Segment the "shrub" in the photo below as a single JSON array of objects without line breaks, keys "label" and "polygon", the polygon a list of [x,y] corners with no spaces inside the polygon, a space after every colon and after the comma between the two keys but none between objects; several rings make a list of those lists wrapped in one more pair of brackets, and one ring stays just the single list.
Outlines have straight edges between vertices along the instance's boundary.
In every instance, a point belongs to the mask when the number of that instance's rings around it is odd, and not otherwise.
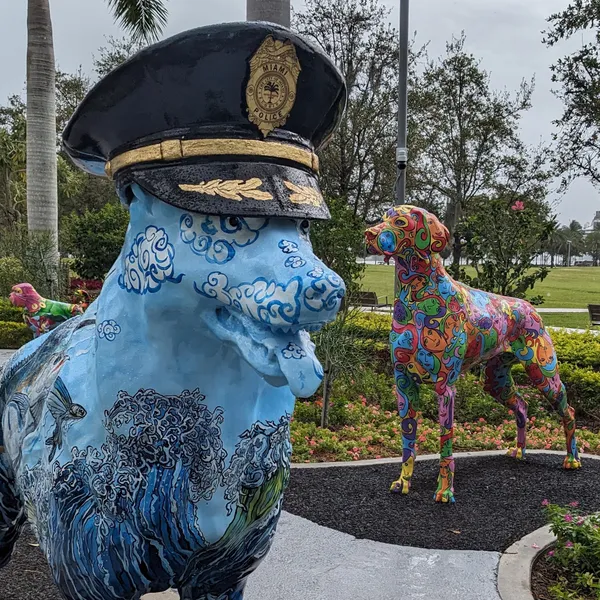
[{"label": "shrub", "polygon": [[97,291],[99,292],[102,288],[103,282],[100,280],[88,280],[76,278],[71,280],[70,287],[71,290],[82,289],[89,291]]},{"label": "shrub", "polygon": [[579,368],[568,363],[561,365],[560,371],[562,380],[567,388],[567,392],[570,404],[574,407],[577,415],[582,415],[595,420],[600,421],[600,372],[590,368]]},{"label": "shrub", "polygon": [[98,211],[86,211],[83,215],[71,214],[64,218],[62,222],[62,243],[65,250],[74,255],[74,269],[80,277],[88,279],[103,279],[117,258],[123,244],[128,224],[128,211],[119,204],[107,203]]},{"label": "shrub", "polygon": [[371,313],[357,312],[349,321],[347,326],[354,331],[356,336],[362,338],[382,342],[388,342],[391,328],[391,317],[388,315],[384,315],[376,313]]},{"label": "shrub", "polygon": [[554,330],[551,335],[557,354],[558,360],[562,363],[568,363],[575,366],[582,367],[592,367],[600,371],[600,336],[590,332],[582,333],[571,333]]},{"label": "shrub", "polygon": [[556,546],[548,553],[548,559],[559,571],[559,580],[556,585],[551,587],[550,591],[556,598],[565,600],[582,597],[596,597],[600,588],[600,513],[588,516],[583,516],[577,507],[577,503],[573,502],[569,507],[562,507],[550,504],[544,501],[546,513],[550,523],[550,528],[557,538]]},{"label": "shrub", "polygon": [[16,307],[12,305],[8,299],[0,298],[0,322],[5,321],[20,323],[23,323],[23,312],[21,308]]},{"label": "shrub", "polygon": [[33,332],[23,323],[8,322],[0,321],[0,348],[9,349],[17,349],[33,339]]},{"label": "shrub", "polygon": [[60,300],[66,297],[66,290],[68,278],[68,268],[62,260],[58,267],[58,273],[55,272],[55,267],[50,259],[55,244],[50,233],[44,232],[30,234],[24,226],[15,229],[0,231],[0,296],[7,295],[14,284],[25,282],[31,283],[38,293],[44,297]]},{"label": "shrub", "polygon": [[18,283],[21,283],[27,280],[28,276],[21,260],[13,256],[0,257],[0,296],[8,296],[10,293],[13,286]]}]

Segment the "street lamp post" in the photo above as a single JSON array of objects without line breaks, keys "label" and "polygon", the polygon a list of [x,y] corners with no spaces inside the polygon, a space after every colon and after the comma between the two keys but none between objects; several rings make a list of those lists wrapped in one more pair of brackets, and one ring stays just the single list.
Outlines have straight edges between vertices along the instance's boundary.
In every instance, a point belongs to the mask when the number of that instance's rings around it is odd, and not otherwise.
[{"label": "street lamp post", "polygon": [[567,266],[570,267],[571,253],[571,247],[572,241],[570,240],[567,241],[568,251],[568,255]]},{"label": "street lamp post", "polygon": [[[396,199],[398,205],[405,204],[406,190],[406,172],[408,160],[407,139],[408,115],[408,62],[409,40],[409,0],[400,0],[399,43],[399,72],[398,95],[398,131],[396,155],[397,172],[396,189]],[[394,282],[395,298],[398,294],[398,279],[394,268]]]}]

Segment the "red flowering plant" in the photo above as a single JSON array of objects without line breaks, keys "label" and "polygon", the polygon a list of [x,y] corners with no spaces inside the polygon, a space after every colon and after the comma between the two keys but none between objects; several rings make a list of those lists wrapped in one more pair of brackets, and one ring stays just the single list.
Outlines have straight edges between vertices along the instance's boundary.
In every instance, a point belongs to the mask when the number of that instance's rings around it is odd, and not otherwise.
[{"label": "red flowering plant", "polygon": [[545,500],[541,503],[549,521],[551,530],[557,538],[556,545],[547,555],[547,559],[554,565],[558,572],[557,583],[548,589],[555,598],[560,599],[600,597],[600,513],[585,516],[581,511],[578,502],[574,501],[565,507],[552,504]]},{"label": "red flowering plant", "polygon": [[100,280],[75,278],[70,281],[70,288],[71,292],[69,300],[74,304],[82,304],[86,307],[91,302],[98,296],[102,288],[103,282]]}]

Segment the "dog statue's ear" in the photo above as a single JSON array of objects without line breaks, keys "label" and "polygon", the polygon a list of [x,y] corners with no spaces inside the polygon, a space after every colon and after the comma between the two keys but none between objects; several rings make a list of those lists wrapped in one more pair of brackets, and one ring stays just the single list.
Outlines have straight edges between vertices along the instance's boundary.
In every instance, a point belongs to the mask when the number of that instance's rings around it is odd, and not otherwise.
[{"label": "dog statue's ear", "polygon": [[448,230],[445,225],[440,222],[438,218],[431,214],[427,218],[431,239],[430,246],[432,252],[439,253],[443,251],[450,241],[450,235]]}]

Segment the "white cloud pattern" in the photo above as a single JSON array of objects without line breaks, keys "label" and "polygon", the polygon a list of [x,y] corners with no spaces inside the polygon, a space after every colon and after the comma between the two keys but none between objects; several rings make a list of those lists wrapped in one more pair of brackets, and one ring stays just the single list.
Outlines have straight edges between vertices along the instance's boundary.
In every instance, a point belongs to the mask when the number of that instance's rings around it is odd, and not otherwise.
[{"label": "white cloud pattern", "polygon": [[153,293],[158,291],[164,282],[180,283],[183,277],[183,273],[175,277],[173,263],[175,252],[173,245],[169,241],[165,229],[154,226],[148,226],[145,231],[137,235],[130,251],[125,258],[124,272],[119,276],[119,285],[128,291],[142,295],[148,292]]},{"label": "white cloud pattern", "polygon": [[298,345],[292,342],[291,342],[282,350],[282,354],[285,359],[300,359],[306,357],[306,352]]},{"label": "white cloud pattern", "polygon": [[256,279],[251,283],[243,283],[237,287],[229,287],[228,276],[219,272],[212,272],[201,286],[194,284],[196,291],[206,297],[216,299],[226,306],[232,306],[253,319],[274,326],[288,326],[297,324],[300,312],[300,296],[302,289],[300,277],[294,277],[286,283],[279,283],[261,278]]}]

